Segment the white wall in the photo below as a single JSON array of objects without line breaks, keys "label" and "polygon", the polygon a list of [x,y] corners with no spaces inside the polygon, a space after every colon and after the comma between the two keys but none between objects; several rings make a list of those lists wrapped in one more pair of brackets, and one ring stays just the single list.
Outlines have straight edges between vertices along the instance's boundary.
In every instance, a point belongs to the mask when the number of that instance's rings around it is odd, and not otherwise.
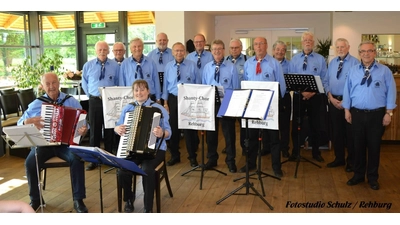
[{"label": "white wall", "polygon": [[182,11],[158,11],[155,13],[156,29],[156,34],[163,32],[167,34],[168,36],[169,42],[167,46],[171,48],[173,44],[177,42],[181,42],[185,44],[186,42],[184,38],[185,26],[184,12]]},{"label": "white wall", "polygon": [[185,14],[185,42],[190,39],[194,40],[193,39],[194,35],[198,33],[205,35],[207,44],[210,44],[215,37],[215,35],[214,16],[211,15],[203,12],[193,11],[186,11]]},{"label": "white wall", "polygon": [[332,26],[333,36],[332,40],[335,40],[340,37],[345,38],[349,41],[350,45],[350,52],[353,56],[358,57],[358,53],[357,50],[358,46],[361,41],[362,34],[400,34],[400,27],[399,22],[400,16],[400,12],[395,12],[333,12]]}]

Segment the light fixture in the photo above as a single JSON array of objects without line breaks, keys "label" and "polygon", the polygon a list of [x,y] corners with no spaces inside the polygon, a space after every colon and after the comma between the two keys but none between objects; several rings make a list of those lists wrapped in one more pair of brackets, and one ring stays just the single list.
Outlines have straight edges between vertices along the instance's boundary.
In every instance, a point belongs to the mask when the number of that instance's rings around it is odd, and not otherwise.
[{"label": "light fixture", "polygon": [[248,30],[235,30],[235,33],[238,34],[248,34]]}]

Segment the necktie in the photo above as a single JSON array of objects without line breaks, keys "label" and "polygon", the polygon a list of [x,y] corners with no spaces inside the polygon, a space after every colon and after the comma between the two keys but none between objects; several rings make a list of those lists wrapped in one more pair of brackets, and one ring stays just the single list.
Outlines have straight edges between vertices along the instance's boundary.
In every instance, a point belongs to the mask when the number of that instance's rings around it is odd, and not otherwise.
[{"label": "necktie", "polygon": [[180,76],[180,63],[179,62],[175,63],[177,64],[177,81],[179,82],[181,77]]},{"label": "necktie", "polygon": [[136,66],[135,79],[137,79],[137,76],[139,72],[140,78],[141,79],[145,78],[143,76],[143,74],[141,64],[143,60],[143,55],[142,55],[139,62],[138,63],[134,57],[133,59],[136,63],[137,65]]},{"label": "necktie", "polygon": [[339,79],[340,73],[341,73],[344,61],[344,57],[343,59],[340,59],[340,62],[338,68],[337,75],[337,79]]},{"label": "necktie", "polygon": [[163,58],[162,60],[163,53],[164,52],[160,51],[159,64],[163,64]]},{"label": "necktie", "polygon": [[220,68],[221,62],[213,62],[216,64],[215,71],[215,78],[214,76],[215,81],[219,83],[220,72]]},{"label": "necktie", "polygon": [[367,68],[362,64],[365,71],[364,76],[361,82],[361,85],[364,85],[367,81],[367,87],[369,87],[372,81],[372,76],[371,78],[370,70],[374,64],[374,62]]},{"label": "necktie", "polygon": [[105,78],[105,64],[103,61],[101,64],[101,71],[99,80],[101,80]]},{"label": "necktie", "polygon": [[304,72],[307,68],[308,55],[306,53],[305,55],[303,65],[303,70]]},{"label": "necktie", "polygon": [[261,67],[261,59],[259,59],[257,60],[256,71],[256,75],[261,73],[262,72]]},{"label": "necktie", "polygon": [[232,56],[231,55],[231,60],[234,65],[236,63],[236,59]]},{"label": "necktie", "polygon": [[200,57],[201,59],[201,54],[198,54],[197,66],[200,70],[201,66],[201,62]]}]

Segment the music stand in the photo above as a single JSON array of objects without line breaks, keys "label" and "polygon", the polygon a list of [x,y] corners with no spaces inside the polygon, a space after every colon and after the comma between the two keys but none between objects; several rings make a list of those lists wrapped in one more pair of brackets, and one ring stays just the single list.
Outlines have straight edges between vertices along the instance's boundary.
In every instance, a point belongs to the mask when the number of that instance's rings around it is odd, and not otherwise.
[{"label": "music stand", "polygon": [[[300,113],[301,105],[301,92],[307,91],[308,92],[314,92],[319,93],[323,92],[322,88],[322,84],[316,82],[316,79],[314,75],[302,74],[284,74],[285,82],[288,90],[293,91],[298,93],[298,114],[296,117],[298,124],[298,138],[297,136],[299,148],[296,158],[295,163],[296,161],[296,167],[295,171],[294,178],[297,178],[298,166],[301,161],[305,161],[310,163],[320,168],[321,166],[301,156],[300,152],[301,128],[301,111]],[[281,163],[281,164],[291,161],[288,159]]]},{"label": "music stand", "polygon": [[[46,204],[43,204],[43,198],[42,187],[41,183],[39,179],[40,177],[38,161],[37,154],[37,147],[44,146],[57,145],[59,144],[52,144],[46,141],[42,133],[32,124],[17,126],[4,127],[3,132],[7,135],[2,137],[11,148],[23,148],[34,147],[35,151],[36,170],[37,174],[38,183],[40,199],[40,209],[43,214],[43,208]],[[15,143],[11,145],[9,142],[11,141]]]},{"label": "music stand", "polygon": [[108,152],[97,147],[89,147],[72,145],[68,148],[70,148],[71,152],[79,157],[83,160],[88,162],[97,163],[99,166],[99,185],[100,199],[101,213],[103,213],[103,208],[102,185],[101,166],[102,164],[118,168],[128,170],[138,174],[147,176],[147,174],[137,166],[134,162],[121,158],[119,158],[109,153]]},{"label": "music stand", "polygon": [[[246,135],[245,142],[245,156],[246,160],[245,169],[246,167],[245,183],[240,186],[216,202],[217,205],[229,197],[235,194],[240,195],[245,195],[252,194],[256,195],[273,211],[273,207],[269,203],[255,188],[253,183],[250,183],[250,178],[248,165],[249,159],[248,155],[249,149],[249,134],[248,119],[262,119],[260,118],[250,118],[246,117],[247,110],[252,107],[253,103],[258,104],[262,102],[268,102],[268,106],[266,108],[265,112],[260,112],[260,108],[256,106],[258,113],[256,114],[261,114],[265,115],[261,118],[265,118],[268,112],[270,103],[273,95],[269,96],[269,101],[265,101],[267,99],[263,98],[264,101],[259,101],[259,97],[266,97],[263,95],[257,96],[252,99],[250,98],[254,96],[251,92],[254,90],[249,90],[249,96],[244,96],[247,100],[246,104],[244,105],[243,109],[236,110],[236,104],[240,104],[237,98],[239,95],[243,96],[242,92],[233,97],[234,90],[227,90],[223,103],[218,114],[221,116],[232,117],[239,117],[245,119],[245,131]],[[235,113],[231,114],[227,113],[230,102],[235,105]],[[245,193],[236,193],[243,188],[247,188]],[[250,193],[248,189],[252,189],[254,193]],[[237,112],[239,112],[241,116],[234,116],[235,114],[238,115]],[[260,90],[263,91],[269,91],[273,93],[273,91],[267,90]],[[259,164],[260,166],[260,159]]]}]

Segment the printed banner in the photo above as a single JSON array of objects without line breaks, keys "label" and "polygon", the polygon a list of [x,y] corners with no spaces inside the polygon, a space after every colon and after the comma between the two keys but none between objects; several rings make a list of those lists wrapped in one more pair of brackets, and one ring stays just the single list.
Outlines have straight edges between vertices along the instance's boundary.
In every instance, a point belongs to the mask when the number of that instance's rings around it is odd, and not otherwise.
[{"label": "printed banner", "polygon": [[[266,82],[254,81],[242,81],[241,84],[242,89],[264,89],[273,90],[275,94],[273,95],[272,99],[266,120],[248,120],[248,128],[268,129],[275,130],[279,130],[279,119],[278,115],[279,111],[279,99],[280,93],[279,86],[279,82],[270,82],[264,81]],[[244,118],[243,120],[242,118],[242,128],[246,127]]]},{"label": "printed banner", "polygon": [[103,87],[99,88],[102,98],[103,110],[104,120],[104,124],[105,128],[114,128],[116,124],[120,117],[121,112],[124,106],[134,101],[134,99],[131,87],[127,87]]},{"label": "printed banner", "polygon": [[207,130],[211,131],[215,130],[215,87],[210,85],[192,84],[178,84],[178,125],[179,129]]}]

